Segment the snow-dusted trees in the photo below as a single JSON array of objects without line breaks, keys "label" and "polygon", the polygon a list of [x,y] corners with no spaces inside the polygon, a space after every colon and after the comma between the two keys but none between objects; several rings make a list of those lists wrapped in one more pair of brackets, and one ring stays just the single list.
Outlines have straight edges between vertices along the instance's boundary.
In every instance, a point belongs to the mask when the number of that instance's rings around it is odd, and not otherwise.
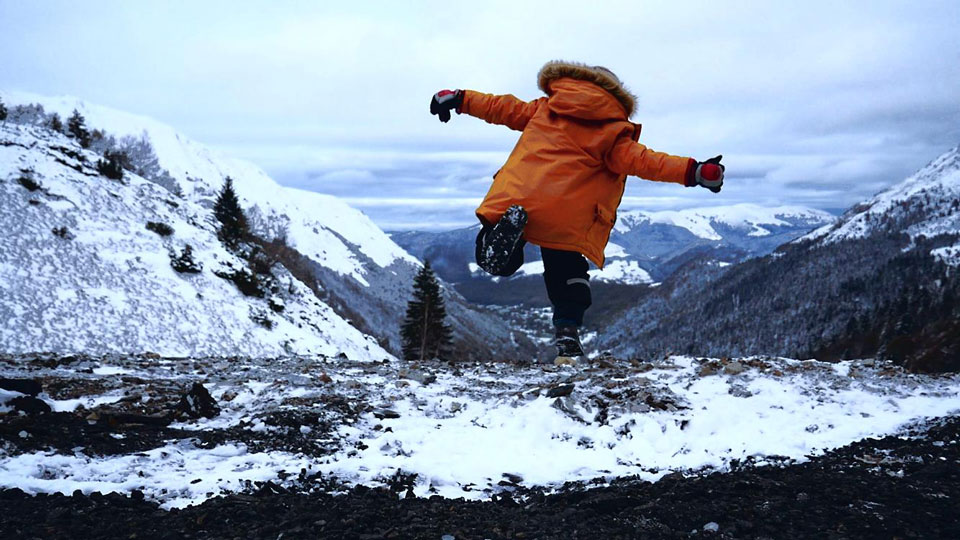
[{"label": "snow-dusted trees", "polygon": [[64,128],[61,120],[59,114],[53,112],[50,117],[48,125],[50,129],[57,132],[62,133]]},{"label": "snow-dusted trees", "polygon": [[214,215],[221,225],[218,234],[221,241],[229,247],[235,248],[249,237],[249,227],[233,186],[233,178],[227,177],[214,205]]},{"label": "snow-dusted trees", "polygon": [[76,139],[83,148],[89,148],[91,141],[90,133],[86,126],[84,117],[80,114],[78,110],[74,109],[73,113],[69,118],[67,124],[67,130],[69,136]]},{"label": "snow-dusted trees", "polygon": [[126,157],[122,152],[118,151],[106,150],[104,153],[104,158],[97,161],[97,171],[109,179],[122,180],[124,168],[123,163]]},{"label": "snow-dusted trees", "polygon": [[405,319],[401,327],[402,352],[404,359],[420,361],[437,358],[443,359],[447,356],[452,339],[451,329],[445,322],[446,317],[445,306],[438,281],[428,261],[415,277],[414,283],[413,298],[409,301]]},{"label": "snow-dusted trees", "polygon": [[8,113],[8,111],[2,100],[0,100],[0,121],[5,121],[7,117]]}]

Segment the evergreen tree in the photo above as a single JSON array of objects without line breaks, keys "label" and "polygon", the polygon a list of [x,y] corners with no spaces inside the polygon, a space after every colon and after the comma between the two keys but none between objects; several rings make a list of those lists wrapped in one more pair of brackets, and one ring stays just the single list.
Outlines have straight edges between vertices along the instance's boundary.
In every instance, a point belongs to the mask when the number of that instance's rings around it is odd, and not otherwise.
[{"label": "evergreen tree", "polygon": [[214,215],[221,224],[218,236],[228,247],[235,248],[249,237],[248,223],[244,214],[233,186],[232,178],[227,177],[224,185],[218,196],[214,208]]},{"label": "evergreen tree", "polygon": [[123,163],[125,159],[123,152],[107,150],[104,154],[104,159],[97,161],[97,170],[103,175],[108,178],[118,180],[122,180],[124,173]]},{"label": "evergreen tree", "polygon": [[446,315],[444,301],[442,297],[439,284],[429,263],[428,261],[414,279],[413,299],[409,301],[405,319],[401,327],[402,351],[404,359],[421,361],[434,358],[443,358],[447,355],[451,339],[451,329],[445,322]]},{"label": "evergreen tree", "polygon": [[63,132],[63,125],[59,115],[56,113],[52,113],[49,123],[50,129],[57,132]]},{"label": "evergreen tree", "polygon": [[0,99],[0,121],[5,121],[7,117],[8,113],[7,109],[4,103]]},{"label": "evergreen tree", "polygon": [[89,147],[91,140],[90,134],[85,125],[85,118],[75,109],[67,122],[68,132],[69,135],[77,140],[83,148]]}]

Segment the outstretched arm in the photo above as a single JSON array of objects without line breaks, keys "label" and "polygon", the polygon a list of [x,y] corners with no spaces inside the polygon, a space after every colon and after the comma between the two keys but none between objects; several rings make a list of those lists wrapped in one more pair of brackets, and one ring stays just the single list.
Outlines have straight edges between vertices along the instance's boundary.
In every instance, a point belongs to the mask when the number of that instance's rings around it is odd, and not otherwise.
[{"label": "outstretched arm", "polygon": [[652,150],[626,137],[621,137],[610,150],[605,159],[607,167],[615,173],[636,176],[649,180],[678,183],[691,187],[699,185],[709,189],[715,193],[720,191],[723,183],[723,174],[725,167],[720,163],[721,155],[704,162],[699,162],[691,158],[676,156]]},{"label": "outstretched arm", "polygon": [[627,137],[621,137],[614,145],[605,157],[607,167],[615,173],[641,177],[648,180],[678,183],[690,186],[695,184],[687,181],[693,177],[697,162],[691,158],[676,156],[652,150],[642,144],[638,143]]},{"label": "outstretched arm", "polygon": [[524,102],[512,95],[493,95],[467,90],[443,90],[433,95],[430,108],[431,114],[438,115],[442,123],[450,120],[450,112],[454,110],[459,114],[464,113],[480,118],[490,123],[504,125],[512,129],[522,131],[533,116],[540,105],[547,98],[543,98],[530,102]]},{"label": "outstretched arm", "polygon": [[522,131],[533,116],[545,98],[527,102],[521,100],[512,95],[493,95],[465,89],[463,103],[459,111],[484,120],[489,123],[503,125],[515,130]]}]

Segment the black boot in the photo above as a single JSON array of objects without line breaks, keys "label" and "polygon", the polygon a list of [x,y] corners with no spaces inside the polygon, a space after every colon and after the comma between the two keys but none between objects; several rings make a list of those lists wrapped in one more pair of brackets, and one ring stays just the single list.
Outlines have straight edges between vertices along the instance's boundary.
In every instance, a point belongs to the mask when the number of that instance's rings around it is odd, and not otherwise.
[{"label": "black boot", "polygon": [[584,353],[580,342],[578,328],[575,326],[557,326],[554,344],[557,348],[557,357],[554,361],[554,365],[576,365],[578,358],[583,357]]},{"label": "black boot", "polygon": [[520,205],[513,205],[507,209],[501,218],[486,235],[478,253],[477,264],[487,272],[494,275],[507,275],[507,270],[510,265],[518,246],[522,245],[523,230],[527,222],[527,213]]}]

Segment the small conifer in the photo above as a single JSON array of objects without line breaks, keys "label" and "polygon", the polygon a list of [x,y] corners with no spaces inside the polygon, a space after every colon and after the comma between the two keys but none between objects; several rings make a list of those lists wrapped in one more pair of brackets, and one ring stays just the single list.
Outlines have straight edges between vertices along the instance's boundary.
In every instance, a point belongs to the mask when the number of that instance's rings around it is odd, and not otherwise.
[{"label": "small conifer", "polygon": [[91,140],[90,133],[86,127],[85,122],[85,118],[75,109],[69,118],[67,123],[68,133],[71,137],[76,138],[82,147],[85,148],[89,147]]},{"label": "small conifer", "polygon": [[444,302],[439,284],[428,261],[414,279],[413,298],[409,301],[405,319],[401,327],[402,351],[404,359],[421,361],[436,358],[444,359],[449,353],[449,346],[451,342],[451,329],[445,322],[446,316]]},{"label": "small conifer", "polygon": [[240,205],[239,200],[233,186],[232,178],[227,177],[223,187],[218,196],[214,206],[214,215],[221,225],[217,235],[228,247],[235,248],[249,237],[249,230],[247,220]]}]

